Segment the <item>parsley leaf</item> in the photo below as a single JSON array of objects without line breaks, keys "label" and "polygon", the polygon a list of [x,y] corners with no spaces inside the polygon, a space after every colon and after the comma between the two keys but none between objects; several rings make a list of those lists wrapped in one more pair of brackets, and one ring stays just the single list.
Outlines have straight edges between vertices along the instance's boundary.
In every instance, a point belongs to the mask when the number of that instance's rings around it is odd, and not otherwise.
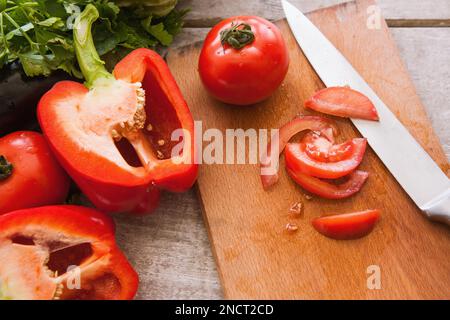
[{"label": "parsley leaf", "polygon": [[162,44],[166,46],[170,45],[171,44],[173,40],[173,36],[166,30],[164,25],[162,22],[154,25],[152,25],[152,16],[149,16],[149,17],[141,21],[142,26],[145,30]]},{"label": "parsley leaf", "polygon": [[160,46],[169,46],[173,41],[174,36],[178,34],[183,26],[183,19],[187,11],[174,10],[177,0],[168,0],[161,4],[155,0],[44,0],[0,0],[0,69],[7,64],[19,60],[27,76],[49,75],[54,71],[60,69],[74,76],[81,78],[73,46],[73,33],[71,29],[71,23],[87,4],[91,3],[98,9],[100,17],[94,25],[93,32],[94,41],[100,56],[114,54],[119,51],[125,54],[134,49],[143,47],[155,49]]}]

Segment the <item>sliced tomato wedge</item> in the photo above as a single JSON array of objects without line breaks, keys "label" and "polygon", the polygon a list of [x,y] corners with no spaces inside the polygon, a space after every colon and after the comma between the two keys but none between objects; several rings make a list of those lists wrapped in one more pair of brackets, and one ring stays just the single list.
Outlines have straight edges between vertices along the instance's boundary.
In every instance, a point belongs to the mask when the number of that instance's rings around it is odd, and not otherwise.
[{"label": "sliced tomato wedge", "polygon": [[379,220],[380,214],[379,210],[369,210],[360,212],[326,216],[315,219],[312,223],[315,229],[320,233],[330,238],[340,240],[347,240],[360,238],[366,236],[373,230],[376,223]]},{"label": "sliced tomato wedge", "polygon": [[369,120],[378,121],[379,117],[376,109],[373,103],[363,94],[347,87],[331,87],[319,91],[308,100],[306,101],[305,105],[306,107],[319,112],[331,115],[342,117],[356,118]]},{"label": "sliced tomato wedge", "polygon": [[295,171],[301,171],[312,176],[325,179],[336,179],[347,175],[359,166],[363,158],[368,141],[364,138],[356,138],[341,144],[334,145],[327,139],[316,134],[309,135],[300,143],[289,143],[285,148],[285,152],[286,166]]},{"label": "sliced tomato wedge", "polygon": [[336,145],[327,138],[319,133],[315,132],[311,132],[305,136],[302,142],[306,144],[306,152],[310,158],[323,162],[335,162],[343,160],[348,158],[351,156],[353,149],[352,142],[350,141],[342,144]]},{"label": "sliced tomato wedge", "polygon": [[368,172],[358,170],[351,173],[348,177],[347,181],[338,185],[313,177],[300,171],[295,171],[288,167],[287,170],[292,179],[304,189],[314,194],[327,199],[343,199],[351,196],[360,191],[360,190],[369,176]]},{"label": "sliced tomato wedge", "polygon": [[334,136],[338,134],[338,131],[334,124],[329,120],[325,118],[317,116],[298,116],[279,129],[278,135],[274,135],[267,147],[266,154],[262,156],[261,167],[261,179],[264,189],[267,189],[278,181],[278,172],[279,156],[291,138],[301,131],[309,130],[321,132],[324,135],[330,140],[334,140]]}]

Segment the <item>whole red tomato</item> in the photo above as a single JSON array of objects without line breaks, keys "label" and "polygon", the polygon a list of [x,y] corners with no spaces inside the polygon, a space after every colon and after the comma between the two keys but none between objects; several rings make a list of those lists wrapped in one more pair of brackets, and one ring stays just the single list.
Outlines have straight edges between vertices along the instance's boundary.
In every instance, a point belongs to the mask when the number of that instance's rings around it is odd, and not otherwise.
[{"label": "whole red tomato", "polygon": [[224,102],[237,105],[247,105],[256,103],[266,99],[279,87],[286,75],[289,65],[289,57],[286,45],[279,29],[272,23],[262,18],[254,16],[238,16],[224,20],[213,28],[207,36],[202,49],[199,61],[199,72],[204,85],[211,95]]},{"label": "whole red tomato", "polygon": [[62,203],[67,196],[70,184],[70,180],[66,174],[55,159],[42,135],[36,132],[22,131],[12,133],[0,139],[0,214],[15,210],[45,205]]}]

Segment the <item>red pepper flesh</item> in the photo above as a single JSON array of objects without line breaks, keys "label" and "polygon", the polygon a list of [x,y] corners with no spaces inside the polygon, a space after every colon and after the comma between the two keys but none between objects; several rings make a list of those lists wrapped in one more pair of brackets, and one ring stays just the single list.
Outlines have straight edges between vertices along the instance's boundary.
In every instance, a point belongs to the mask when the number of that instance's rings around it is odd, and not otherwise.
[{"label": "red pepper flesh", "polygon": [[76,206],[49,206],[15,211],[0,216],[0,299],[22,299],[39,300],[62,299],[101,300],[113,300],[132,299],[136,293],[138,285],[138,276],[115,243],[113,220],[106,215],[92,209]]},{"label": "red pepper flesh", "polygon": [[[89,4],[75,22],[74,40],[78,61],[86,80],[86,86],[72,81],[59,82],[41,98],[38,108],[38,116],[41,127],[59,161],[83,192],[97,208],[109,212],[128,212],[147,213],[156,207],[161,189],[177,192],[185,191],[192,186],[196,179],[198,168],[194,160],[194,125],[191,113],[168,67],[162,58],[152,50],[144,49],[135,50],[115,66],[114,76],[107,72],[95,50],[90,30],[92,24],[98,17],[97,9]],[[176,130],[182,133],[172,142],[172,133]]]}]

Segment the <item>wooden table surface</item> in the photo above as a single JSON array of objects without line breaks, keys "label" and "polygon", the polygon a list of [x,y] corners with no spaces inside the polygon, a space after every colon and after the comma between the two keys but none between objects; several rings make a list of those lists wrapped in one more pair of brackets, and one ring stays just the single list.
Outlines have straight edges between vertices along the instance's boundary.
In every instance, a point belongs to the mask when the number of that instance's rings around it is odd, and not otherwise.
[{"label": "wooden table surface", "polygon": [[[150,216],[137,218],[121,216],[117,216],[118,242],[140,275],[140,286],[137,299],[220,299],[223,295],[202,216],[200,206],[194,189],[184,194],[165,194],[158,209]],[[448,158],[450,159],[450,107],[447,96],[450,90],[450,0],[378,0],[382,13],[387,20],[407,67],[426,108],[435,130],[440,139]],[[202,40],[211,26],[226,17],[247,14],[258,15],[273,20],[281,19],[283,15],[279,0],[181,0],[180,7],[190,7],[191,11],[187,19],[186,27],[173,46],[178,47]],[[290,0],[299,8],[306,12],[330,5],[345,2],[341,0]]]}]

